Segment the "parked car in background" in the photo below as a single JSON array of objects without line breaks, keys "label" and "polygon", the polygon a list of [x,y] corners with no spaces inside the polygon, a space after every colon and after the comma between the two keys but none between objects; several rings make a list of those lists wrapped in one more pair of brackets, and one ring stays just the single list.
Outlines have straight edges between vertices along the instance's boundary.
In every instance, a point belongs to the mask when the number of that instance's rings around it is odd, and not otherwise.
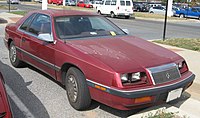
[{"label": "parked car in background", "polygon": [[4,84],[5,84],[4,79],[0,71],[0,118],[12,118],[12,115],[8,99],[6,91]]},{"label": "parked car in background", "polygon": [[[166,8],[163,6],[157,6],[155,7],[151,7],[149,11],[149,13],[160,14],[164,15],[166,11]],[[172,14],[173,17],[175,13],[175,12],[173,9],[170,14]]]},{"label": "parked car in background", "polygon": [[163,102],[169,102],[179,98],[186,89],[191,86],[194,80],[195,76],[192,72],[190,72],[186,62],[182,57],[171,51],[150,42],[128,34],[106,18],[95,13],[89,12],[66,10],[40,10],[38,11],[33,11],[27,14],[16,23],[7,25],[5,29],[5,35],[4,42],[9,51],[9,56],[11,64],[15,67],[19,67],[25,62],[41,70],[65,86],[69,102],[73,108],[80,110],[87,109],[90,105],[92,99],[117,109],[123,110],[127,110],[147,107],[153,105]]},{"label": "parked car in background", "polygon": [[89,2],[85,1],[81,1],[77,3],[78,8],[79,7],[92,8],[93,8],[93,5]]},{"label": "parked car in background", "polygon": [[97,12],[100,14],[110,15],[113,19],[113,17],[124,16],[127,20],[133,13],[133,4],[131,0],[103,0],[101,5],[97,8]]},{"label": "parked car in background", "polygon": [[20,3],[19,0],[7,0],[8,5],[9,3],[14,4],[19,4]]},{"label": "parked car in background", "polygon": [[162,6],[162,4],[161,3],[157,3],[152,2],[148,3],[149,8],[158,6]]},{"label": "parked car in background", "polygon": [[191,7],[193,8],[180,9],[176,10],[175,16],[179,16],[181,18],[187,17],[192,18],[198,18],[200,21],[200,7]]},{"label": "parked car in background", "polygon": [[61,5],[63,4],[63,0],[48,0],[48,4],[52,4]]},{"label": "parked car in background", "polygon": [[148,12],[149,10],[149,8],[148,4],[140,3],[133,3],[133,10],[139,12]]},{"label": "parked car in background", "polygon": [[76,1],[74,0],[66,0],[65,4],[68,6],[76,6]]}]

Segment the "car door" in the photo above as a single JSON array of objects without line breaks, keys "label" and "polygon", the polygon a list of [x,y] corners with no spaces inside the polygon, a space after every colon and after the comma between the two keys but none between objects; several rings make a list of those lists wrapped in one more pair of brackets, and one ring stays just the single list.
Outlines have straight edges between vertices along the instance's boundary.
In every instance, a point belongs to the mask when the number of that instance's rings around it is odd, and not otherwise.
[{"label": "car door", "polygon": [[110,13],[112,10],[111,5],[110,7],[111,3],[111,0],[106,0],[104,5],[102,7],[102,11],[100,11],[104,14],[110,14]]},{"label": "car door", "polygon": [[45,72],[51,76],[55,78],[55,67],[54,65],[55,61],[55,53],[54,46],[56,46],[52,43],[49,43],[42,40],[38,39],[38,35],[43,33],[47,33],[52,34],[51,27],[51,20],[50,16],[42,14],[37,14],[29,25],[29,26],[26,31],[22,37],[21,48],[22,46],[23,56],[23,60],[24,60],[31,65],[32,65]]},{"label": "car door", "polygon": [[195,8],[191,8],[188,12],[188,17],[197,18],[199,17],[198,12],[199,11]]}]

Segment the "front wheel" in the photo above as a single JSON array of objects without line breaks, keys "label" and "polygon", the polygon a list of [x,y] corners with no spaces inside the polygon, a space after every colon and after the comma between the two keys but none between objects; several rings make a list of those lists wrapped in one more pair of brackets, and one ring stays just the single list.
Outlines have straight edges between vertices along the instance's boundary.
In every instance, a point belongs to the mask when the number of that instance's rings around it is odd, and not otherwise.
[{"label": "front wheel", "polygon": [[98,14],[101,15],[101,11],[99,10],[98,9]]},{"label": "front wheel", "polygon": [[184,14],[180,14],[179,16],[180,18],[184,18],[185,17]]},{"label": "front wheel", "polygon": [[88,87],[86,81],[86,79],[83,73],[78,69],[74,67],[70,67],[66,74],[65,81],[65,83],[68,99],[72,107],[76,109],[77,110],[83,110],[87,109],[90,105],[91,101],[91,99]]},{"label": "front wheel", "polygon": [[111,13],[111,18],[114,18],[115,16],[115,15],[112,11]]},{"label": "front wheel", "polygon": [[21,67],[23,64],[23,62],[18,58],[17,51],[16,47],[13,41],[10,43],[9,50],[9,56],[11,64],[15,67]]}]

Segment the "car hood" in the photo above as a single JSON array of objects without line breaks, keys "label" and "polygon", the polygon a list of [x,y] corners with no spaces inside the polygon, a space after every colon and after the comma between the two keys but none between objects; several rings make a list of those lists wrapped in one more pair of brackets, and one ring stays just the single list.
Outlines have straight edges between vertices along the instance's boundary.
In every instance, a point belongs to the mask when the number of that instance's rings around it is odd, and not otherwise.
[{"label": "car hood", "polygon": [[118,37],[101,38],[81,40],[78,40],[70,41],[70,44],[75,48],[86,54],[91,56],[105,64],[111,68],[115,71],[120,73],[127,72],[138,71],[142,68],[143,69],[150,67],[156,66],[168,63],[172,63],[172,62],[181,58],[180,56],[171,51],[154,44],[148,41],[132,36],[116,36]]}]

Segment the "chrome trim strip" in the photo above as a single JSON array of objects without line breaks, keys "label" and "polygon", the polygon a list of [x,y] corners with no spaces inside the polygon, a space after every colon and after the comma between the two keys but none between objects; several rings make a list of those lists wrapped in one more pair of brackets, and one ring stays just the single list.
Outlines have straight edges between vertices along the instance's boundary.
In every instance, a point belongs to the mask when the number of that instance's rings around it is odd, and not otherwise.
[{"label": "chrome trim strip", "polygon": [[178,66],[174,63],[169,63],[171,64],[167,64],[159,66],[148,68],[147,69],[152,73],[158,73],[159,72],[168,70],[176,66]]}]

